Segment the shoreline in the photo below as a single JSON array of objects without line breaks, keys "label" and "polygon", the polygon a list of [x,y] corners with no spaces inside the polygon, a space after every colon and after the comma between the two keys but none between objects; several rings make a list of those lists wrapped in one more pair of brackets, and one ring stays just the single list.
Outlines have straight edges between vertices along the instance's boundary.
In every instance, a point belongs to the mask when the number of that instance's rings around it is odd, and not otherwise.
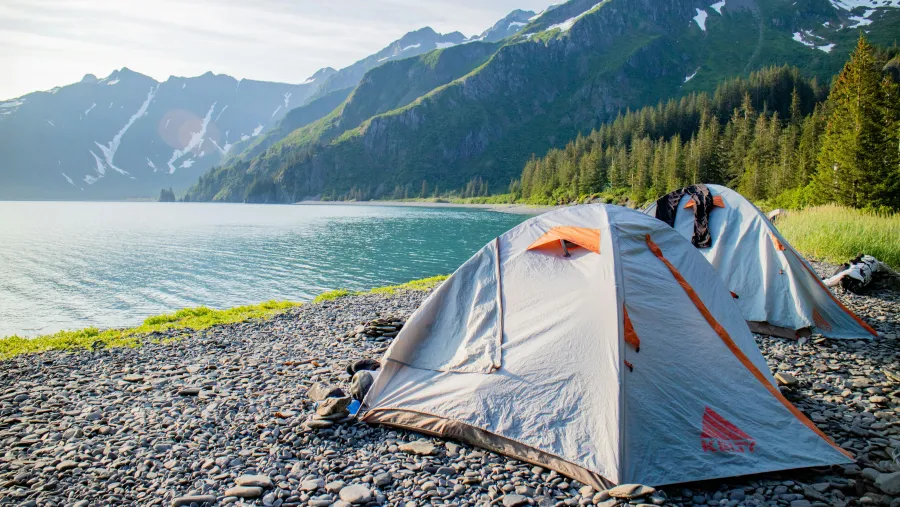
[{"label": "shoreline", "polygon": [[297,201],[293,205],[342,205],[365,206],[410,207],[441,208],[460,208],[479,209],[503,213],[527,215],[539,215],[557,209],[563,206],[545,206],[522,204],[490,204],[412,201]]}]

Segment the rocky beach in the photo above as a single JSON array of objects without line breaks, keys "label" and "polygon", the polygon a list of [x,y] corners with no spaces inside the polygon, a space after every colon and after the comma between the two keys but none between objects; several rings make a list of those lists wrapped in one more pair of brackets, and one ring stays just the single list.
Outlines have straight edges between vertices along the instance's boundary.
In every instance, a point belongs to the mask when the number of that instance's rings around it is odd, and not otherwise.
[{"label": "rocky beach", "polygon": [[[548,470],[467,445],[389,428],[368,426],[346,415],[345,405],[324,410],[315,404],[308,393],[329,385],[351,392],[347,366],[361,359],[377,359],[428,292],[411,290],[389,294],[354,295],[297,307],[269,319],[214,327],[201,331],[173,331],[146,336],[142,347],[106,349],[101,342],[92,351],[28,354],[0,362],[0,505],[79,507],[117,505],[152,506],[250,505],[271,507],[372,505],[397,506],[454,505],[667,505],[900,506],[900,293],[883,288],[862,296],[838,292],[839,299],[884,335],[874,341],[836,341],[816,337],[798,342],[759,336],[757,341],[788,398],[832,438],[856,456],[858,464],[653,488],[627,487],[600,492]],[[816,265],[823,274],[831,267]]]}]

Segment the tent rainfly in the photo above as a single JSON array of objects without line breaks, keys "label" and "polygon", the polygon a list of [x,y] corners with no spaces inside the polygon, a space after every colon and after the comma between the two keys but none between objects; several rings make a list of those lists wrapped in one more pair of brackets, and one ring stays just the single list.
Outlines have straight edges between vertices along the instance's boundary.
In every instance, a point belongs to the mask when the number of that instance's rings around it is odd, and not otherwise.
[{"label": "tent rainfly", "polygon": [[[807,261],[783,238],[775,227],[760,210],[738,193],[726,187],[711,184],[694,186],[707,188],[714,202],[708,211],[708,229],[711,240],[710,246],[698,246],[701,252],[714,267],[735,299],[751,330],[758,333],[791,338],[795,338],[816,332],[830,338],[858,339],[877,337],[877,332],[841,303],[824,284]],[[703,209],[702,196],[685,193],[679,200],[671,199],[674,216],[673,228],[687,238],[695,238],[695,211]],[[666,199],[687,189],[682,189],[664,197],[644,210],[649,215],[659,217]]]},{"label": "tent rainfly", "polygon": [[700,253],[666,224],[634,210],[614,206],[586,205],[564,208],[530,219],[489,243],[458,269],[413,314],[384,356],[381,372],[366,397],[364,420],[463,441],[551,469],[598,488],[620,483],[661,485],[771,471],[851,462],[850,456],[820,431],[781,394],[732,297]]}]

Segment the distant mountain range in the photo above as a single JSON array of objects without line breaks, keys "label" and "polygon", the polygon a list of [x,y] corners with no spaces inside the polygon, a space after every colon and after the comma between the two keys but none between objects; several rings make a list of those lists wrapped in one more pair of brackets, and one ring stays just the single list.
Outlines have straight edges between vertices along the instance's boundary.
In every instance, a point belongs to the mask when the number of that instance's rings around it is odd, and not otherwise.
[{"label": "distant mountain range", "polygon": [[477,37],[437,33],[428,28],[411,32],[380,51],[341,70],[324,69],[300,85],[253,82],[208,74],[195,78],[171,78],[162,84],[124,69],[102,80],[90,80],[0,103],[0,198],[119,198],[158,195],[160,188],[172,186],[188,199],[242,202],[289,202],[313,198],[375,198],[462,187],[473,180],[502,192],[533,154],[540,155],[615,117],[619,112],[698,91],[712,91],[720,83],[767,66],[789,64],[826,84],[840,68],[862,31],[874,44],[893,45],[900,34],[900,0],[571,0],[542,12],[514,11]]},{"label": "distant mountain range", "polygon": [[292,130],[325,116],[338,106],[368,71],[387,62],[402,59],[475,40],[493,40],[515,32],[516,20],[535,14],[517,10],[476,38],[467,38],[458,32],[442,35],[427,27],[407,34],[376,53],[341,70],[324,67],[300,85],[256,81],[209,73],[193,78],[171,77],[162,83],[125,67],[100,80],[89,74],[77,83],[31,94],[0,103],[0,199],[119,199],[156,197],[162,188],[185,189],[208,169],[253,145],[268,131]]},{"label": "distant mountain range", "polygon": [[[484,40],[438,49],[413,58],[387,62],[367,72],[355,88],[330,97],[336,108],[313,122],[299,121],[268,133],[258,145],[205,174],[186,194],[188,199],[245,202],[291,202],[306,199],[365,199],[395,196],[415,196],[436,190],[460,189],[473,181],[502,193],[532,155],[541,155],[614,118],[619,112],[698,91],[712,91],[721,82],[772,65],[791,65],[827,84],[840,68],[863,31],[874,44],[893,45],[900,34],[900,0],[571,0],[537,15],[520,14],[485,33]],[[517,33],[498,40],[487,36],[511,24]]]}]

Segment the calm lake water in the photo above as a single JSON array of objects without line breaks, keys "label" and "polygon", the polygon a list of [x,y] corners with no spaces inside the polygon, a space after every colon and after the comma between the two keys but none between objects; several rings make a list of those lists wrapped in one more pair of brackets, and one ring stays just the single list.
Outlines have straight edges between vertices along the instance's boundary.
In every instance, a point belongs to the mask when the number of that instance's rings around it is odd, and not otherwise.
[{"label": "calm lake water", "polygon": [[33,335],[91,326],[114,327],[139,324],[147,316],[199,305],[222,308],[274,299],[305,301],[324,291],[340,288],[360,290],[451,272],[488,241],[529,217],[480,210],[371,206],[297,206],[173,203],[11,202],[0,202],[0,335]]}]

